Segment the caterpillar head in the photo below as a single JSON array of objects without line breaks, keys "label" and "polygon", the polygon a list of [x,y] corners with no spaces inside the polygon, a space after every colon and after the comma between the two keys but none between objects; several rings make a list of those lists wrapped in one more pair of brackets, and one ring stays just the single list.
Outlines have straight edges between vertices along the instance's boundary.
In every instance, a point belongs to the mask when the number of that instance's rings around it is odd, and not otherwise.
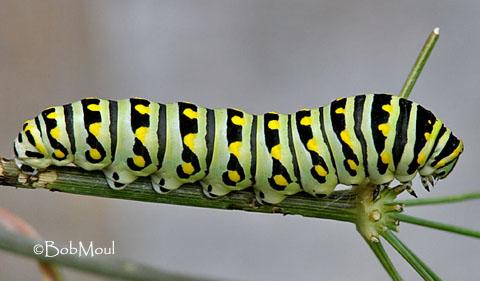
[{"label": "caterpillar head", "polygon": [[435,147],[426,165],[422,169],[420,173],[422,177],[422,182],[424,186],[428,180],[433,186],[433,180],[440,180],[446,178],[451,172],[454,168],[456,164],[461,153],[463,152],[464,146],[462,141],[453,135],[453,134],[448,128],[444,134],[438,136],[438,142]]},{"label": "caterpillar head", "polygon": [[43,169],[50,165],[50,161],[47,156],[48,154],[45,148],[45,145],[41,137],[41,133],[38,127],[33,120],[28,120],[24,123],[22,131],[18,135],[14,142],[15,163],[24,173],[32,175],[36,174],[38,169]]}]

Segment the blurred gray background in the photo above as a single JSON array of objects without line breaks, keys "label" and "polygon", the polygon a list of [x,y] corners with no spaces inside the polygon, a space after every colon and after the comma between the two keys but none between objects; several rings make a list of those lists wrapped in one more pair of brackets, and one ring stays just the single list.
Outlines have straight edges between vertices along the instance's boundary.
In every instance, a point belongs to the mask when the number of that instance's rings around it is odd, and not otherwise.
[{"label": "blurred gray background", "polygon": [[[13,157],[11,144],[23,121],[51,105],[59,105],[90,96],[116,99],[137,96],[161,102],[188,101],[211,107],[236,107],[255,113],[270,111],[291,112],[301,108],[321,106],[336,98],[367,91],[398,92],[429,32],[437,25],[441,27],[441,38],[410,98],[434,111],[465,143],[466,149],[454,173],[428,194],[415,183],[415,188],[421,197],[478,191],[479,126],[480,6],[477,1],[293,1],[128,1],[0,0],[0,156]],[[388,277],[368,247],[350,224],[291,216],[287,217],[133,202],[0,187],[0,206],[11,210],[31,223],[46,239],[64,243],[69,240],[93,241],[98,245],[105,245],[115,239],[119,256],[174,271],[223,279],[248,280],[384,280]],[[480,278],[480,243],[473,239],[403,224],[399,236],[445,280],[471,280]],[[455,205],[411,208],[406,213],[479,229],[479,201]],[[35,262],[0,251],[0,280],[36,280],[40,279]],[[387,247],[406,280],[419,280],[412,269]],[[67,280],[105,280],[105,279],[65,269]]]}]

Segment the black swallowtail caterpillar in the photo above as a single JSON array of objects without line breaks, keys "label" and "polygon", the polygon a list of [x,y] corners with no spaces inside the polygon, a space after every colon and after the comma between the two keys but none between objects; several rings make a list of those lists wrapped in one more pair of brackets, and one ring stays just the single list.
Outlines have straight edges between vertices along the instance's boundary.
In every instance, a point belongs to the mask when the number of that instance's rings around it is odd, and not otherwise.
[{"label": "black swallowtail caterpillar", "polygon": [[445,178],[453,169],[463,149],[463,143],[428,110],[414,102],[395,96],[384,94],[368,94],[338,99],[324,107],[301,110],[293,114],[280,114],[272,112],[261,115],[252,115],[236,109],[209,109],[185,102],[161,104],[137,98],[116,101],[90,98],[62,106],[50,107],[34,118],[25,122],[14,144],[16,163],[23,172],[32,174],[51,165],[62,166],[72,163],[86,170],[102,170],[112,189],[121,189],[139,177],[150,176],[154,190],[163,193],[179,188],[184,183],[200,182],[206,195],[210,197],[222,196],[233,191],[253,186],[258,202],[280,203],[287,196],[303,191],[316,196],[330,194],[338,184],[350,185],[371,184],[385,187],[396,178],[411,191],[411,180],[419,173],[426,188],[436,180]]}]

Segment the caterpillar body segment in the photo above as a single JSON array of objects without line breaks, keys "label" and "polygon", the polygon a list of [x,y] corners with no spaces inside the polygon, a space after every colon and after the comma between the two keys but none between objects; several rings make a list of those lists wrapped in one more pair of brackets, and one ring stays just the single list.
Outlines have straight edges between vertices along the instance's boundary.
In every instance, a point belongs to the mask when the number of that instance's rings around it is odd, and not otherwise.
[{"label": "caterpillar body segment", "polygon": [[85,170],[103,170],[110,187],[119,190],[140,177],[150,176],[154,190],[163,193],[176,189],[186,183],[200,182],[206,195],[213,198],[253,186],[258,202],[279,203],[287,196],[303,191],[315,196],[329,195],[338,184],[353,185],[372,184],[384,187],[395,179],[405,184],[406,189],[410,191],[411,181],[418,172],[426,189],[436,180],[446,177],[454,167],[463,149],[463,143],[429,111],[414,102],[386,94],[368,94],[338,99],[324,107],[302,110],[292,114],[269,113],[254,115],[235,109],[210,109],[187,103],[160,104],[137,98],[116,101],[90,98],[62,106],[48,108],[36,117],[25,122],[22,130],[14,141],[14,149],[17,165],[26,173],[32,174],[51,165],[62,166],[72,163]]}]

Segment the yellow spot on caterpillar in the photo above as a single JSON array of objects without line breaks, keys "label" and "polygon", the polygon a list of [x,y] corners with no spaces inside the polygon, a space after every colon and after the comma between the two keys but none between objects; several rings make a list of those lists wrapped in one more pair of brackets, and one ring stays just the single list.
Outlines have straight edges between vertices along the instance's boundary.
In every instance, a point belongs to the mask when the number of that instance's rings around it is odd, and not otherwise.
[{"label": "yellow spot on caterpillar", "polygon": [[282,186],[287,186],[288,184],[288,183],[284,176],[282,175],[275,175],[273,178],[274,181],[277,185]]},{"label": "yellow spot on caterpillar", "polygon": [[431,134],[427,132],[424,134],[425,139],[428,141],[430,138]]},{"label": "yellow spot on caterpillar", "polygon": [[457,147],[452,153],[452,154],[448,156],[453,159],[458,157],[463,150],[463,142],[460,142],[460,143]]},{"label": "yellow spot on caterpillar", "polygon": [[238,141],[231,143],[229,146],[229,152],[233,154],[238,158],[239,158],[240,154],[241,142],[239,141]]},{"label": "yellow spot on caterpillar", "polygon": [[353,151],[353,143],[347,130],[343,130],[340,134],[340,136],[343,142],[346,143]]},{"label": "yellow spot on caterpillar", "polygon": [[436,169],[437,167],[437,169],[442,167],[445,166],[446,162],[444,160],[440,160],[435,166]]},{"label": "yellow spot on caterpillar", "polygon": [[278,130],[279,128],[279,124],[278,120],[272,120],[268,122],[268,128],[272,130]]},{"label": "yellow spot on caterpillar", "polygon": [[143,115],[151,113],[150,112],[150,108],[147,106],[141,104],[137,104],[135,107],[135,110],[141,114]]},{"label": "yellow spot on caterpillar", "polygon": [[304,126],[310,126],[312,123],[311,117],[303,117],[300,122],[301,125]]},{"label": "yellow spot on caterpillar", "polygon": [[417,162],[419,165],[423,165],[425,163],[426,157],[425,153],[421,152],[420,152],[417,159]]},{"label": "yellow spot on caterpillar", "polygon": [[192,164],[190,162],[188,163],[183,163],[182,165],[182,169],[184,173],[189,175],[193,174],[193,173],[195,170]]},{"label": "yellow spot on caterpillar", "polygon": [[245,122],[244,118],[243,118],[239,116],[233,116],[231,119],[232,123],[238,126],[242,126],[246,123]]},{"label": "yellow spot on caterpillar", "polygon": [[231,181],[235,182],[239,182],[240,180],[240,176],[238,172],[237,171],[233,171],[229,170],[228,172],[228,176]]},{"label": "yellow spot on caterpillar", "polygon": [[327,172],[322,166],[318,165],[313,166],[315,167],[315,170],[317,174],[323,177],[325,177],[327,174]]},{"label": "yellow spot on caterpillar", "polygon": [[25,126],[24,131],[25,133],[29,131],[30,131],[35,141],[35,147],[41,154],[46,155],[47,155],[47,152],[44,146],[41,142],[38,141],[38,139],[34,133],[33,135],[33,132],[36,127],[31,124],[31,120],[29,120],[24,123]]},{"label": "yellow spot on caterpillar", "polygon": [[316,142],[314,138],[313,138],[309,140],[308,139],[307,145],[307,149],[311,151],[315,151],[318,152],[318,147]]},{"label": "yellow spot on caterpillar", "polygon": [[198,114],[197,112],[189,108],[188,108],[183,111],[183,113],[184,115],[191,119],[193,119],[197,118]]},{"label": "yellow spot on caterpillar", "polygon": [[281,148],[280,144],[276,144],[278,145],[273,146],[271,150],[271,153],[272,157],[278,160],[282,159],[281,158]]},{"label": "yellow spot on caterpillar", "polygon": [[384,123],[379,125],[378,126],[378,130],[382,132],[383,136],[387,137],[390,129],[390,127],[388,123]]},{"label": "yellow spot on caterpillar", "polygon": [[192,151],[194,151],[195,145],[195,141],[197,134],[191,133],[185,136],[183,140],[184,144]]},{"label": "yellow spot on caterpillar", "polygon": [[45,147],[41,144],[40,145],[37,141],[36,144],[36,146],[35,146],[38,151],[44,155],[48,155],[47,154]]},{"label": "yellow spot on caterpillar", "polygon": [[65,157],[65,155],[62,151],[57,149],[57,150],[54,151],[55,156],[60,159]]},{"label": "yellow spot on caterpillar", "polygon": [[47,117],[49,119],[54,119],[58,117],[56,116],[58,116],[56,112],[52,112],[48,114]]},{"label": "yellow spot on caterpillar", "polygon": [[101,129],[101,124],[100,122],[96,122],[89,125],[89,132],[93,134],[96,138],[98,138],[100,137]]},{"label": "yellow spot on caterpillar", "polygon": [[144,167],[145,165],[145,160],[143,156],[134,155],[133,160],[134,164],[138,167]]},{"label": "yellow spot on caterpillar", "polygon": [[347,163],[349,166],[351,170],[357,170],[358,167],[356,163],[354,163],[356,162],[350,159],[349,160],[348,158]]},{"label": "yellow spot on caterpillar", "polygon": [[432,122],[429,118],[428,123],[428,124],[432,124]]},{"label": "yellow spot on caterpillar", "polygon": [[343,108],[337,108],[335,111],[336,114],[345,114],[345,109]]},{"label": "yellow spot on caterpillar", "polygon": [[54,139],[59,140],[60,138],[61,133],[59,128],[57,127],[54,128],[50,130],[50,134]]},{"label": "yellow spot on caterpillar", "polygon": [[91,104],[87,106],[87,109],[91,111],[100,111],[100,105],[95,104]]},{"label": "yellow spot on caterpillar", "polygon": [[452,153],[448,156],[438,162],[435,166],[435,168],[439,168],[445,166],[446,163],[458,157],[459,155],[463,150],[463,144],[461,141],[460,143]]},{"label": "yellow spot on caterpillar", "polygon": [[100,153],[97,149],[93,148],[94,149],[90,149],[89,152],[90,157],[95,160],[99,160],[101,158],[101,154]]},{"label": "yellow spot on caterpillar", "polygon": [[26,121],[24,124],[24,130],[22,131],[27,132],[28,130],[32,130],[33,128],[33,127],[29,121]]},{"label": "yellow spot on caterpillar", "polygon": [[386,104],[382,106],[382,109],[387,112],[390,113],[392,112],[393,108],[391,104]]},{"label": "yellow spot on caterpillar", "polygon": [[385,164],[389,164],[390,160],[390,155],[387,151],[383,151],[380,156],[381,157],[381,161]]},{"label": "yellow spot on caterpillar", "polygon": [[148,127],[146,127],[142,126],[142,127],[137,128],[135,132],[135,137],[141,141],[143,145],[145,142],[145,140],[148,133]]},{"label": "yellow spot on caterpillar", "polygon": [[346,98],[343,97],[341,98],[337,98],[336,101],[340,101]]}]

